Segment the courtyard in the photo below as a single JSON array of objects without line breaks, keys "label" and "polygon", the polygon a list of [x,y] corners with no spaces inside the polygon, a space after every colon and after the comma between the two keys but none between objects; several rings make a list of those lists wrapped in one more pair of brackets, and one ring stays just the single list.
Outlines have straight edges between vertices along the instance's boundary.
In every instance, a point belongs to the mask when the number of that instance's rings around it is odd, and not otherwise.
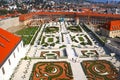
[{"label": "courtyard", "polygon": [[[17,69],[16,69],[11,78],[11,80],[18,80],[16,79],[23,80],[116,80],[114,79],[118,76],[118,72],[117,67],[120,63],[118,62],[115,63],[115,60],[112,56],[112,60],[111,58],[108,54],[106,57],[105,50],[100,46],[95,44],[94,41],[92,41],[91,37],[83,30],[81,26],[77,26],[68,22],[56,22],[53,22],[49,23],[43,24],[38,32],[38,35],[36,36],[34,44],[30,46],[30,48],[26,54],[26,55],[21,61],[18,65]],[[27,31],[25,34],[24,30],[21,32],[16,33],[25,37],[29,35],[30,37],[28,38],[31,38],[35,32],[39,29],[34,29],[36,30],[28,30],[28,34]],[[29,39],[26,39],[26,41],[29,41]],[[23,75],[18,75],[18,74],[22,74]],[[114,64],[115,66],[112,65]]]}]

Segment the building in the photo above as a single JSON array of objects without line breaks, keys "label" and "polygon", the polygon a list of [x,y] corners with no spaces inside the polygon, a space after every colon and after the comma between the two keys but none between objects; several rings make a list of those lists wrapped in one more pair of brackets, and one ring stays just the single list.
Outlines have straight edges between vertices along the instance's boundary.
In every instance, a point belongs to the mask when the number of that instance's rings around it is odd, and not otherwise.
[{"label": "building", "polygon": [[16,66],[17,68],[17,65],[21,58],[26,54],[24,54],[25,50],[24,52],[23,42],[20,37],[18,37],[15,35],[4,30],[0,28],[0,80],[9,80],[9,79],[11,76],[15,68]]},{"label": "building", "polygon": [[50,19],[55,19],[64,18],[70,20],[68,19],[73,19],[78,22],[81,23],[85,23],[100,24],[105,24],[107,22],[115,20],[119,20],[120,19],[120,15],[118,14],[101,14],[103,13],[99,14],[101,13],[87,12],[64,12],[60,11],[62,12],[32,12],[27,14],[23,14],[19,16],[19,20],[21,24],[26,25],[31,23],[31,21],[32,23],[34,19],[34,22],[36,17],[38,21],[38,19],[42,20],[40,19],[47,21],[45,22],[52,20]]},{"label": "building", "polygon": [[120,37],[120,20],[114,20],[116,21],[111,21],[103,25],[101,29],[102,29],[101,32],[102,35],[106,35],[105,36],[114,38],[115,37]]}]

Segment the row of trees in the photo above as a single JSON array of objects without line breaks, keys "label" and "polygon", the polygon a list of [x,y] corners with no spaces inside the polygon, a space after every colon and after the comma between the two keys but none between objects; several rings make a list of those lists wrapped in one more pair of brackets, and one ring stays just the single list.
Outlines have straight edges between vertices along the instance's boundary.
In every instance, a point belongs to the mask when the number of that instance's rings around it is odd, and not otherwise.
[{"label": "row of trees", "polygon": [[0,11],[0,15],[13,14],[16,12],[23,14],[28,13],[28,10],[24,9],[13,10],[1,9]]}]

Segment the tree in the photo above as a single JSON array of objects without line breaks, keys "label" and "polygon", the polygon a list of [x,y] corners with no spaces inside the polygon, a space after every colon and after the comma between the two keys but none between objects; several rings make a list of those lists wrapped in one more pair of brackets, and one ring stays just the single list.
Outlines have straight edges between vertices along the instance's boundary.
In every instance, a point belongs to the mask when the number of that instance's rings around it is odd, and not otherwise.
[{"label": "tree", "polygon": [[18,9],[18,12],[24,14],[28,13],[28,10],[24,9],[25,10],[21,9]]},{"label": "tree", "polygon": [[8,12],[9,11],[5,9],[1,9],[3,10],[0,10],[0,15],[6,15]]}]

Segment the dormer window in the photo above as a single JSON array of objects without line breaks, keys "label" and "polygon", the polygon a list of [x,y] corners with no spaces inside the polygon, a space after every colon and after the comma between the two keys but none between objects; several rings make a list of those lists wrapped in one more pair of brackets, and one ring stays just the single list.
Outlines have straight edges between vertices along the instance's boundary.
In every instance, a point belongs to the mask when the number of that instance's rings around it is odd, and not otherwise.
[{"label": "dormer window", "polygon": [[5,71],[3,66],[2,69],[3,74],[5,74]]}]

